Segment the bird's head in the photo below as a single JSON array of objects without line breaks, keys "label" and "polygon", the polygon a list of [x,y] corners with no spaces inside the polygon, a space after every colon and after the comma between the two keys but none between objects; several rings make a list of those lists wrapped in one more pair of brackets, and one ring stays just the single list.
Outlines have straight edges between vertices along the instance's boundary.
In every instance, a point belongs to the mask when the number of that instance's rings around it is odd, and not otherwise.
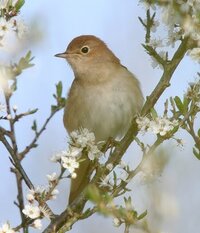
[{"label": "bird's head", "polygon": [[115,63],[120,63],[119,59],[118,59],[102,40],[92,35],[83,35],[73,39],[69,44],[65,52],[54,55],[57,57],[65,58],[71,66],[75,74],[76,73],[84,73],[84,71],[94,67],[98,64]]}]

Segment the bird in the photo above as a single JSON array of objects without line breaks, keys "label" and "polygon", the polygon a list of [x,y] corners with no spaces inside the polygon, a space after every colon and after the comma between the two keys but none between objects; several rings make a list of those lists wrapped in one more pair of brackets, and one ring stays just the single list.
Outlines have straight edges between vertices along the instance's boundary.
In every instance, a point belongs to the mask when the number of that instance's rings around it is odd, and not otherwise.
[{"label": "bird", "polygon": [[[74,79],[68,93],[65,107],[63,120],[65,128],[69,134],[73,131],[81,128],[85,128],[94,133],[97,142],[100,141],[106,141],[110,138],[116,139],[124,136],[131,124],[132,120],[140,111],[143,105],[144,100],[139,81],[126,67],[122,65],[119,59],[100,38],[93,35],[81,35],[76,37],[69,43],[65,52],[56,54],[56,57],[64,58],[72,68],[74,75]],[[77,177],[71,180],[71,184],[68,204],[72,204],[89,183],[89,179],[87,172],[92,162],[87,159],[82,162],[76,171]]]}]

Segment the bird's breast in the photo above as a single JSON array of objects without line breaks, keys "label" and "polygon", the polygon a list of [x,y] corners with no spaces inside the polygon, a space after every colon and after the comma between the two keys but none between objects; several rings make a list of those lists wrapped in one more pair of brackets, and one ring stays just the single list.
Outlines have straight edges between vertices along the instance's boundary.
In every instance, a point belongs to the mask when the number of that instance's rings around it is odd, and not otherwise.
[{"label": "bird's breast", "polygon": [[131,85],[123,81],[117,80],[112,81],[103,84],[82,86],[77,83],[72,85],[68,97],[64,115],[64,124],[68,132],[75,130],[81,127],[87,128],[94,133],[98,141],[101,140],[106,140],[110,137],[116,137],[124,134],[127,130],[134,115],[136,111],[136,104],[137,100],[134,88],[138,88],[131,84]]}]

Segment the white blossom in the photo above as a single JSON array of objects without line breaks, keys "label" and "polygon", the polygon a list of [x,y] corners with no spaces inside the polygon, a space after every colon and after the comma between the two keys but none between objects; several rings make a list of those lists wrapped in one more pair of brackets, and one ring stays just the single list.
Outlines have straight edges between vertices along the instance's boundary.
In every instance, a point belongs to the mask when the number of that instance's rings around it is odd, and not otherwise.
[{"label": "white blossom", "polygon": [[51,193],[50,200],[55,200],[56,199],[58,194],[59,194],[59,191],[56,189],[54,189]]},{"label": "white blossom", "polygon": [[185,35],[191,35],[195,30],[195,25],[190,15],[189,15],[184,19],[183,24],[183,26]]},{"label": "white blossom", "polygon": [[54,172],[51,174],[47,174],[48,181],[51,182],[55,182],[56,181],[58,177],[56,173]]},{"label": "white blossom", "polygon": [[62,166],[67,169],[68,169],[68,170],[70,173],[74,173],[75,169],[79,167],[79,164],[76,159],[77,158],[71,157],[62,156],[61,158],[62,162]]},{"label": "white blossom", "polygon": [[13,111],[15,111],[15,113],[18,109],[18,106],[17,105],[13,105],[12,109],[13,107]]},{"label": "white blossom", "polygon": [[31,203],[33,203],[35,201],[35,197],[33,193],[28,193],[26,196],[27,201]]},{"label": "white blossom", "polygon": [[74,180],[77,176],[77,175],[75,171],[79,166],[79,162],[81,158],[83,151],[87,153],[88,158],[91,160],[99,159],[102,154],[102,153],[99,149],[95,141],[95,138],[94,133],[90,132],[89,130],[84,128],[84,129],[81,128],[70,133],[70,140],[68,149],[60,152],[53,156],[51,159],[54,162],[61,162],[62,166],[67,169],[71,175],[71,176]]},{"label": "white blossom", "polygon": [[163,136],[168,132],[174,129],[174,127],[178,125],[178,121],[176,120],[171,120],[166,117],[158,117],[153,120],[146,120],[149,118],[145,117],[139,117],[136,121],[138,125],[138,127],[142,132],[147,131],[151,132],[155,134],[161,134],[159,135]]},{"label": "white blossom", "polygon": [[13,26],[13,21],[9,20],[7,21],[5,18],[1,17],[0,18],[0,36],[3,37],[9,32],[11,31],[14,25]]},{"label": "white blossom", "polygon": [[149,127],[150,123],[150,119],[146,117],[138,117],[136,120],[137,125],[138,123],[138,128],[143,132],[145,132]]},{"label": "white blossom", "polygon": [[168,132],[172,130],[173,130],[174,127],[178,125],[178,122],[176,120],[170,121],[168,118],[164,117],[158,117],[153,121],[151,121],[151,123],[148,129],[148,131],[153,132],[155,134],[161,134],[159,135],[163,136]]},{"label": "white blossom", "polygon": [[45,190],[45,188],[41,186],[37,186],[35,189],[31,189],[30,192],[31,193],[34,195],[36,194],[40,194],[44,192]]},{"label": "white blossom", "polygon": [[[151,64],[153,68],[160,67],[158,68],[163,68],[161,64],[159,63],[158,62],[152,55],[152,60]],[[166,52],[164,51],[159,51],[158,54],[164,61],[166,58]]]},{"label": "white blossom", "polygon": [[89,131],[88,129],[84,128],[83,129],[77,130],[70,133],[70,136],[73,144],[74,142],[77,147],[81,147],[83,148],[87,146],[89,144],[93,144],[95,142],[95,138],[94,133],[90,132]]},{"label": "white blossom", "polygon": [[154,48],[155,49],[156,48],[163,47],[162,40],[162,39],[151,38],[149,42],[149,43],[146,44]]},{"label": "white blossom", "polygon": [[113,221],[113,223],[115,227],[119,227],[121,223],[119,219],[118,218],[114,218]]},{"label": "white blossom", "polygon": [[[174,47],[176,42],[177,41],[185,37],[185,36],[189,36],[194,40],[197,42],[197,49],[200,45],[200,20],[199,16],[200,6],[200,1],[198,0],[176,0],[174,5],[174,1],[170,0],[171,1],[165,1],[168,3],[166,4],[161,5],[155,1],[155,3],[151,4],[146,0],[140,0],[141,4],[142,2],[146,7],[148,9],[153,6],[159,5],[160,10],[162,11],[156,16],[161,15],[161,20],[158,22],[162,21],[163,23],[166,27],[168,32],[167,31],[168,36],[166,37],[167,41],[166,45]],[[154,17],[154,24],[152,28],[153,33],[158,25],[157,21]],[[156,64],[157,63],[153,63],[154,68]],[[144,24],[146,24],[145,20],[143,20]],[[164,40],[166,38],[163,38],[163,42]]]},{"label": "white blossom", "polygon": [[139,2],[143,4],[145,6],[146,10],[150,9],[151,7],[154,11],[156,9],[156,5],[152,3],[150,3],[146,0],[140,0]]},{"label": "white blossom", "polygon": [[22,39],[27,35],[28,29],[27,25],[25,24],[23,20],[19,19],[17,19],[16,22],[16,32],[19,39]]},{"label": "white blossom", "polygon": [[80,155],[83,149],[84,148],[73,147],[75,146],[69,146],[67,153],[67,157],[68,156],[76,157]]},{"label": "white blossom", "polygon": [[[0,9],[5,9],[9,1],[10,4],[10,1],[8,0],[0,0]],[[16,4],[18,0],[12,0],[11,4],[12,2],[12,6],[16,6],[14,5]]]},{"label": "white blossom", "polygon": [[50,158],[51,162],[60,162],[62,154],[62,151],[61,153],[57,153]]},{"label": "white blossom", "polygon": [[9,120],[13,119],[12,118],[11,114],[9,114],[5,117]]},{"label": "white blossom", "polygon": [[8,67],[4,65],[0,65],[0,87],[5,90],[6,89],[8,84],[7,82],[8,80],[13,78],[13,74],[12,70]]},{"label": "white blossom", "polygon": [[200,64],[200,48],[193,48],[193,49],[188,52],[190,53],[188,53],[190,57],[194,60],[198,61]]},{"label": "white blossom", "polygon": [[9,223],[4,223],[0,228],[0,233],[15,233],[15,231],[11,228]]},{"label": "white blossom", "polygon": [[98,148],[96,145],[91,145],[89,148],[88,154],[88,158],[91,160],[93,160],[100,157],[102,153]]},{"label": "white blossom", "polygon": [[119,178],[121,180],[127,183],[128,183],[129,180],[128,179],[129,174],[124,170],[123,169],[120,173]]},{"label": "white blossom", "polygon": [[74,171],[71,175],[71,178],[74,179],[78,176],[77,175]]},{"label": "white blossom", "polygon": [[194,82],[189,83],[189,87],[185,95],[186,97],[187,98],[193,101],[197,108],[200,108],[200,80],[199,78]]},{"label": "white blossom", "polygon": [[5,9],[7,5],[8,1],[9,0],[0,0],[0,9]]},{"label": "white blossom", "polygon": [[66,150],[64,150],[52,156],[51,159],[52,162],[59,162],[61,161],[61,157],[78,157],[81,153],[83,149],[82,148],[78,148],[73,146],[68,146],[70,147]]},{"label": "white blossom", "polygon": [[104,176],[100,178],[100,182],[99,183],[100,187],[107,187],[112,188],[112,185],[110,183],[110,179],[109,175],[105,176]]},{"label": "white blossom", "polygon": [[34,227],[36,229],[41,230],[42,228],[42,223],[40,219],[36,219],[36,221],[35,219],[32,225],[32,227]]},{"label": "white blossom", "polygon": [[28,204],[26,205],[25,206],[25,207],[22,211],[26,216],[32,219],[36,219],[37,218],[40,216],[40,208],[37,206],[35,206]]},{"label": "white blossom", "polygon": [[154,20],[153,25],[151,29],[151,31],[155,33],[157,29],[157,28],[160,24],[158,20]]}]

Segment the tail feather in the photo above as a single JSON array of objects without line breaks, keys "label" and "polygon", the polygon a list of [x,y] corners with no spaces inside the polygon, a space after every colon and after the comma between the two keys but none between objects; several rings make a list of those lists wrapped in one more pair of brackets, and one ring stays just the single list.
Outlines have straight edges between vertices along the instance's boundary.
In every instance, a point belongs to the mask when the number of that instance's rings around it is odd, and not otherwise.
[{"label": "tail feather", "polygon": [[87,158],[87,159],[81,162],[79,168],[75,171],[77,175],[78,176],[74,179],[71,179],[71,185],[70,189],[69,202],[67,203],[71,204],[78,196],[84,189],[88,184],[89,182],[88,169],[89,171],[91,161]]}]

